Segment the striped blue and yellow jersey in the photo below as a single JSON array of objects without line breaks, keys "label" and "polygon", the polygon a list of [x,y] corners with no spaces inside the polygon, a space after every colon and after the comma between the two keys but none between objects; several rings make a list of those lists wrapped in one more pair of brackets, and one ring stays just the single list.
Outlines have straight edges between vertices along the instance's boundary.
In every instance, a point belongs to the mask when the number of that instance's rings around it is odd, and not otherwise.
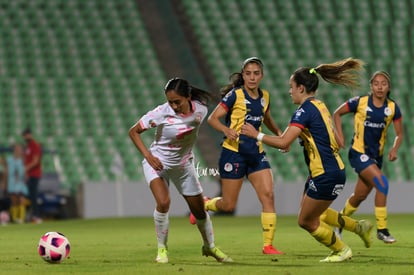
[{"label": "striped blue and yellow jersey", "polygon": [[352,98],[347,101],[347,106],[349,111],[354,113],[354,133],[351,144],[352,148],[358,152],[367,154],[369,157],[374,158],[382,157],[386,141],[387,130],[391,122],[402,119],[402,115],[400,109],[396,103],[390,99],[386,99],[383,106],[379,107],[374,106],[372,96],[367,95],[365,96],[359,96]]},{"label": "striped blue and yellow jersey", "polygon": [[299,127],[302,131],[299,137],[300,143],[304,148],[304,153],[305,161],[307,165],[311,176],[314,177],[321,175],[327,172],[332,172],[344,169],[345,167],[343,162],[339,154],[339,147],[335,139],[334,131],[331,114],[323,102],[314,98],[309,98],[298,108],[292,117],[289,125]]},{"label": "striped blue and yellow jersey", "polygon": [[[248,93],[243,88],[239,87],[227,93],[220,103],[221,106],[226,109],[227,113],[225,119],[225,123],[227,127],[234,129],[238,132],[240,132],[241,128],[244,123],[250,123],[259,131],[261,131],[261,127],[264,117],[265,112],[269,109],[269,95],[268,91],[259,88],[259,97],[255,99],[250,97]],[[256,139],[250,138],[244,135],[240,135],[238,140],[232,141],[225,137],[222,146],[232,151],[247,154],[254,154],[263,152],[263,148],[262,143],[257,141]]]}]

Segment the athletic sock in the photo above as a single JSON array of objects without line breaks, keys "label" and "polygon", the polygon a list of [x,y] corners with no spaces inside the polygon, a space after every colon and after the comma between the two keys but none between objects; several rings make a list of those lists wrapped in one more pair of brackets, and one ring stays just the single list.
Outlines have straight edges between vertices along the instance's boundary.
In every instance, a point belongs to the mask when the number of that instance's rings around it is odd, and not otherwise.
[{"label": "athletic sock", "polygon": [[339,251],[345,247],[345,243],[343,241],[336,237],[336,235],[330,226],[322,221],[321,221],[319,226],[314,232],[310,233],[316,240],[329,248],[334,251]]},{"label": "athletic sock", "polygon": [[345,203],[344,207],[341,211],[340,213],[345,216],[351,216],[358,208],[359,207],[355,207],[350,204],[349,199],[348,198]]},{"label": "athletic sock", "polygon": [[159,212],[155,209],[153,214],[155,227],[157,238],[158,244],[158,248],[167,247],[168,238],[169,222],[169,216],[167,211],[167,213],[163,213]]},{"label": "athletic sock", "polygon": [[201,220],[197,219],[196,222],[199,231],[200,231],[202,238],[204,242],[204,246],[211,248],[215,247],[214,239],[214,235],[213,226],[210,217],[208,213],[206,213],[206,219]]},{"label": "athletic sock", "polygon": [[11,220],[14,222],[16,222],[18,218],[18,206],[11,206],[9,212],[10,212]]},{"label": "athletic sock", "polygon": [[375,212],[377,227],[377,229],[383,229],[387,228],[387,207],[375,207]]},{"label": "athletic sock", "polygon": [[262,211],[261,216],[261,221],[263,233],[262,232],[264,246],[271,245],[273,242],[277,218],[276,213],[263,213]]},{"label": "athletic sock", "polygon": [[19,205],[18,217],[21,221],[22,222],[24,223],[26,218],[26,206],[24,204],[20,204],[22,205]]},{"label": "athletic sock", "polygon": [[348,231],[355,232],[357,224],[357,221],[352,218],[343,215],[331,208],[328,208],[321,216],[321,221],[331,226],[342,228]]}]

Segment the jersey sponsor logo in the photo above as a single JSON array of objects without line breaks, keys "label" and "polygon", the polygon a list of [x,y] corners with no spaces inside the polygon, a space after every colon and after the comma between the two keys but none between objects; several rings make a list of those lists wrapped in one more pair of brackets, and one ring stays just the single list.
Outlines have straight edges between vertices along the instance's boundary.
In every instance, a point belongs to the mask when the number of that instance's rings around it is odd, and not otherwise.
[{"label": "jersey sponsor logo", "polygon": [[391,108],[387,107],[384,109],[384,113],[386,116],[390,116],[392,113]]},{"label": "jersey sponsor logo", "polygon": [[251,104],[251,102],[249,100],[245,99],[244,102],[246,105]]},{"label": "jersey sponsor logo", "polygon": [[230,163],[226,163],[224,166],[224,170],[227,172],[231,172],[233,169],[233,165]]},{"label": "jersey sponsor logo", "polygon": [[372,122],[366,120],[365,122],[364,120],[364,127],[374,128],[383,129],[385,128],[386,124],[385,122],[378,123]]},{"label": "jersey sponsor logo", "polygon": [[334,188],[333,187],[332,195],[339,195],[342,191],[344,187],[344,184],[336,184]]},{"label": "jersey sponsor logo", "polygon": [[263,116],[253,116],[249,114],[248,113],[245,117],[245,121],[262,121]]},{"label": "jersey sponsor logo", "polygon": [[368,155],[364,154],[363,153],[360,157],[361,162],[367,162],[369,159]]},{"label": "jersey sponsor logo", "polygon": [[366,112],[373,112],[373,111],[368,105],[366,108]]}]

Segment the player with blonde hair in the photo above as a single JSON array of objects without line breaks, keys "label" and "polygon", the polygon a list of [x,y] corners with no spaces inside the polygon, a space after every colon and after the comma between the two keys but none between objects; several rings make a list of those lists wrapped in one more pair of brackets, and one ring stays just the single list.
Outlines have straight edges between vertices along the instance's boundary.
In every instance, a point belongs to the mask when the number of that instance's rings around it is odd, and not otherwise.
[{"label": "player with blonde hair", "polygon": [[359,235],[364,242],[366,247],[371,247],[371,238],[372,224],[368,221],[362,220],[358,221],[341,215],[330,206],[343,189],[346,179],[345,166],[339,154],[339,147],[335,138],[335,131],[330,113],[325,104],[316,97],[320,77],[330,83],[343,85],[350,88],[356,88],[359,84],[359,76],[363,69],[363,62],[357,59],[349,58],[329,64],[322,64],[314,68],[306,67],[297,69],[290,77],[290,88],[289,93],[293,102],[299,106],[293,115],[287,128],[281,136],[266,135],[260,132],[250,124],[243,125],[241,133],[258,141],[277,148],[284,149],[291,145],[298,137],[304,151],[305,161],[308,167],[309,175],[306,181],[298,219],[299,226],[309,232],[317,241],[330,249],[332,253],[320,262],[341,262],[352,258],[352,252],[349,246],[337,237],[332,227],[341,225],[345,229],[351,231]]}]

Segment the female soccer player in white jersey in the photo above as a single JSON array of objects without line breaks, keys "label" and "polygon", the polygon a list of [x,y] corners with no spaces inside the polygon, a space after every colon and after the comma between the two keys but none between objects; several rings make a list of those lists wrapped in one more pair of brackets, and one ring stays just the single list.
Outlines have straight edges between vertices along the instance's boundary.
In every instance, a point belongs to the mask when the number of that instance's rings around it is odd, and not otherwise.
[{"label": "female soccer player in white jersey", "polygon": [[[214,257],[218,262],[229,262],[233,260],[215,246],[213,228],[209,215],[205,210],[202,189],[197,177],[193,159],[192,149],[195,143],[200,125],[206,116],[208,111],[206,105],[211,94],[192,86],[184,79],[175,78],[168,81],[164,89],[167,102],[146,113],[129,129],[129,135],[135,146],[145,158],[142,163],[145,176],[156,202],[156,207],[153,214],[158,242],[158,253],[155,262],[162,263],[168,263],[168,256],[167,245],[169,226],[169,218],[168,214],[170,206],[169,183],[173,183],[188,205],[190,210],[196,218],[196,222],[203,239],[202,255]],[[154,141],[148,150],[141,138],[141,134],[148,129],[157,127]]]}]

